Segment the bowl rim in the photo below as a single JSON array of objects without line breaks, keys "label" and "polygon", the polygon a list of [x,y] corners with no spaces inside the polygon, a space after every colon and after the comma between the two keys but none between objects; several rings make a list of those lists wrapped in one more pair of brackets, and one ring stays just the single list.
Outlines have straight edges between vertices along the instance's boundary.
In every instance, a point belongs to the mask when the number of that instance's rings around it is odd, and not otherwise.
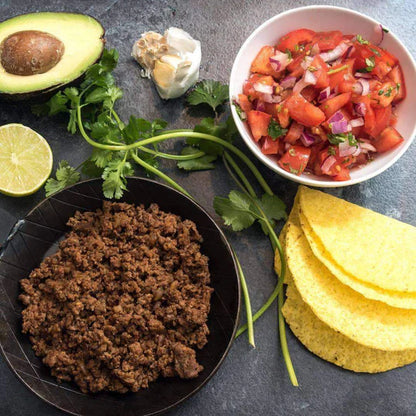
[{"label": "bowl rim", "polygon": [[[136,176],[129,176],[125,179],[130,180],[146,182],[173,191],[181,197],[185,198],[194,205],[194,207],[203,212],[211,222],[219,234],[232,260],[235,272],[237,285],[237,307],[236,316],[231,337],[223,354],[213,369],[208,375],[197,387],[180,399],[163,409],[148,413],[143,414],[142,416],[153,416],[160,415],[176,407],[200,391],[211,379],[216,373],[224,361],[230,350],[232,345],[235,340],[235,336],[239,325],[241,309],[241,285],[238,271],[238,267],[234,252],[225,234],[213,218],[202,205],[190,197],[168,185],[152,179]],[[89,184],[92,182],[102,181],[102,178],[91,178],[76,183],[61,190],[43,199],[27,212],[23,218],[18,220],[11,228],[8,234],[0,248],[0,261],[2,252],[6,249],[8,243],[19,231],[20,226],[26,219],[31,214],[51,198],[55,197],[61,193],[83,184]],[[76,416],[82,416],[81,414],[72,412],[45,398],[31,387],[28,383],[20,377],[15,368],[7,357],[3,348],[3,343],[0,343],[0,353],[9,368],[19,381],[29,390],[44,402],[68,414]],[[110,199],[102,197],[102,201]],[[95,396],[88,394],[92,398]],[[121,200],[115,200],[116,202]]]},{"label": "bowl rim", "polygon": [[[232,93],[233,78],[235,77],[238,70],[236,64],[243,56],[247,46],[257,34],[264,30],[268,26],[274,23],[283,17],[303,11],[320,9],[325,10],[335,10],[347,13],[367,19],[375,25],[380,23],[371,17],[365,14],[349,8],[327,5],[310,5],[290,9],[276,15],[265,21],[252,32],[246,39],[240,48],[234,60],[230,76],[229,86],[230,84],[229,100],[230,110],[237,128],[245,143],[253,154],[265,165],[273,171],[286,178],[295,182],[310,186],[328,188],[335,188],[353,185],[366,181],[384,172],[400,159],[410,146],[415,138],[416,134],[416,119],[410,137],[400,145],[398,153],[374,172],[363,174],[357,178],[346,180],[348,181],[321,180],[315,179],[306,174],[298,175],[293,174],[281,168],[276,162],[266,155],[262,153],[258,146],[253,140],[246,127],[240,119],[233,103],[234,97]],[[393,32],[389,31],[389,35],[400,45],[412,65],[413,72],[416,72],[416,62],[404,44]],[[361,168],[357,167],[357,170],[364,170],[365,166]]]}]

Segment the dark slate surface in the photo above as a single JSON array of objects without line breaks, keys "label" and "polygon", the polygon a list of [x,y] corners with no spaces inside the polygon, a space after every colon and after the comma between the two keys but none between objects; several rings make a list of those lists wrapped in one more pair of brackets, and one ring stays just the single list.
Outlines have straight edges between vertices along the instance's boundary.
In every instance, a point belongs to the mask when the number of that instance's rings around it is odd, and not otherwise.
[{"label": "dark slate surface", "polygon": [[[237,340],[219,371],[203,390],[169,415],[175,416],[190,415],[337,415],[416,415],[416,366],[410,366],[378,375],[359,375],[344,371],[313,356],[289,333],[288,338],[292,356],[301,387],[297,389],[290,386],[279,350],[276,323],[276,308],[272,308],[256,326],[256,350],[250,349],[244,337]],[[246,37],[260,24],[273,15],[293,7],[312,4],[308,1],[244,1],[240,0],[216,1],[197,0],[181,1],[124,1],[110,0],[90,1],[1,0],[0,5],[0,18],[5,19],[21,13],[44,10],[85,12],[101,20],[107,31],[108,45],[120,50],[120,64],[116,72],[118,80],[126,94],[119,105],[120,115],[138,114],[147,118],[161,117],[169,121],[173,127],[190,127],[195,123],[179,101],[164,103],[159,99],[150,81],[140,79],[138,66],[129,58],[132,42],[144,31],[152,29],[162,31],[170,26],[182,27],[202,42],[203,53],[201,77],[227,81],[234,57]],[[383,174],[363,184],[331,191],[337,196],[416,225],[416,185],[414,179],[414,163],[416,148],[414,143],[399,162]],[[266,299],[276,281],[271,269],[272,254],[266,239],[259,230],[255,229],[236,235],[228,234],[243,264],[251,292],[252,301],[255,309]],[[75,166],[88,155],[89,147],[80,137],[69,135],[57,120],[37,119],[24,109],[2,106],[0,108],[0,124],[15,122],[26,124],[42,134],[51,144],[56,163],[63,157]],[[352,8],[374,17],[397,34],[414,56],[414,0],[372,0],[365,2],[357,0],[320,2]],[[2,359],[0,359],[0,415],[15,416],[37,415],[52,416],[63,414],[33,396],[12,374]],[[189,175],[179,173],[175,167],[166,165],[165,170],[185,187],[213,214],[212,199],[215,194],[226,194],[233,185],[222,166],[211,172],[196,173]],[[44,197],[41,191],[30,197],[15,199],[0,195],[0,240],[4,239],[13,223]],[[296,190],[296,185],[260,167],[274,190],[290,205]]]}]

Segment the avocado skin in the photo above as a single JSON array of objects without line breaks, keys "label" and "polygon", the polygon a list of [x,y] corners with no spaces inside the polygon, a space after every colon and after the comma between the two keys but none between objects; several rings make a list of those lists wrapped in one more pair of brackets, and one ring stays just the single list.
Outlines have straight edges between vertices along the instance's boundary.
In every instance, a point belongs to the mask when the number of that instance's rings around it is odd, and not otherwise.
[{"label": "avocado skin", "polygon": [[[66,11],[64,12],[52,12],[55,14],[70,14],[86,16],[90,17],[99,23],[102,29],[101,42],[102,40],[102,49],[99,56],[92,64],[85,68],[81,75],[68,83],[58,84],[45,89],[38,90],[22,93],[5,93],[0,91],[0,101],[11,103],[25,102],[29,104],[35,104],[45,102],[58,92],[68,87],[79,86],[85,77],[85,72],[93,65],[101,59],[105,44],[105,29],[100,21],[91,15],[80,13],[75,13]],[[13,17],[30,15],[34,13],[27,13],[14,16]],[[5,21],[14,18],[12,17],[5,20]]]}]

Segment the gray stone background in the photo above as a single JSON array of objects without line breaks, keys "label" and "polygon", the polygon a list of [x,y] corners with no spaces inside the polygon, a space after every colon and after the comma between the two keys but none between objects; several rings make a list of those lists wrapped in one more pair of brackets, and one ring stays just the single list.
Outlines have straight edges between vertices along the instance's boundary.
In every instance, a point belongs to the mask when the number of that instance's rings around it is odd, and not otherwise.
[{"label": "gray stone background", "polygon": [[[349,372],[327,363],[311,354],[288,332],[290,350],[300,383],[300,388],[291,388],[279,349],[277,331],[276,308],[272,308],[255,326],[256,348],[251,350],[243,336],[235,342],[225,362],[211,381],[198,394],[170,413],[171,416],[199,415],[416,415],[416,365],[377,375],[360,375]],[[120,62],[116,72],[117,79],[125,94],[118,106],[119,112],[124,117],[134,114],[147,118],[165,118],[173,128],[192,127],[196,121],[187,111],[181,99],[165,103],[160,100],[151,82],[139,77],[139,68],[130,57],[131,45],[142,32],[151,29],[163,32],[168,26],[178,26],[188,31],[197,39],[201,40],[203,52],[201,78],[211,78],[227,82],[235,55],[247,36],[260,24],[272,16],[294,7],[314,4],[314,1],[242,0],[215,1],[203,0],[124,1],[110,0],[85,1],[81,0],[0,0],[0,20],[22,13],[38,11],[70,11],[87,13],[99,19],[106,29],[108,46],[117,48],[120,53]],[[366,183],[330,191],[335,195],[407,222],[416,225],[416,190],[414,170],[416,151],[414,143],[400,161],[384,173]],[[246,273],[254,309],[260,306],[270,293],[275,283],[272,267],[272,254],[267,240],[257,228],[237,234],[227,233],[241,260]],[[75,166],[89,154],[90,149],[80,136],[71,136],[57,119],[37,119],[26,110],[0,104],[0,125],[17,121],[29,126],[44,136],[52,147],[55,163],[64,158]],[[415,0],[345,0],[320,2],[354,9],[371,16],[398,35],[415,57]],[[0,358],[0,416],[53,415],[63,414],[32,395],[15,377]],[[225,195],[234,186],[221,165],[214,171],[189,174],[180,173],[173,165],[166,164],[163,169],[186,188],[213,214],[212,201],[214,195]],[[44,197],[42,190],[33,195],[19,200],[0,195],[0,242],[5,238],[12,224]],[[291,205],[297,186],[260,166],[275,192]]]}]

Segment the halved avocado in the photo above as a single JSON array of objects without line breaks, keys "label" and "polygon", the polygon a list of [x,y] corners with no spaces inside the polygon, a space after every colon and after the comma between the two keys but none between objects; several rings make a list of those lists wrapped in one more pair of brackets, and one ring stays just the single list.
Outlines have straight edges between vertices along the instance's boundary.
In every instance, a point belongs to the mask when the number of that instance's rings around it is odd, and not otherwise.
[{"label": "halved avocado", "polygon": [[41,12],[29,14],[20,15],[0,23],[0,98],[10,100],[29,99],[52,92],[77,80],[92,65],[100,58],[104,47],[104,29],[98,21],[87,15],[67,13]]}]

